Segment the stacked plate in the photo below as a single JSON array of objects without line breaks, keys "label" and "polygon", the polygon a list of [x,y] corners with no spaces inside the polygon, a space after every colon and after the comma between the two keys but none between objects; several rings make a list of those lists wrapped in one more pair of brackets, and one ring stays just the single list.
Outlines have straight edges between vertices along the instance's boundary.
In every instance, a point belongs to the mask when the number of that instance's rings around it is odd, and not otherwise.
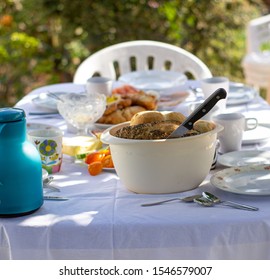
[{"label": "stacked plate", "polygon": [[270,151],[253,151],[239,151],[227,153],[219,156],[218,161],[222,165],[231,168],[226,168],[216,173],[211,177],[210,182],[216,187],[224,191],[240,194],[253,195],[261,196],[264,195],[270,195]]},{"label": "stacked plate", "polygon": [[258,94],[258,92],[253,88],[249,86],[239,83],[230,82],[228,97],[227,104],[228,106],[233,105],[239,105],[248,103],[252,101]]},{"label": "stacked plate", "polygon": [[183,74],[179,72],[151,70],[145,71],[134,71],[123,75],[119,77],[119,81],[133,86],[141,90],[148,91],[152,90],[160,93],[164,93],[165,91],[177,86],[183,85],[187,82],[187,77]]}]

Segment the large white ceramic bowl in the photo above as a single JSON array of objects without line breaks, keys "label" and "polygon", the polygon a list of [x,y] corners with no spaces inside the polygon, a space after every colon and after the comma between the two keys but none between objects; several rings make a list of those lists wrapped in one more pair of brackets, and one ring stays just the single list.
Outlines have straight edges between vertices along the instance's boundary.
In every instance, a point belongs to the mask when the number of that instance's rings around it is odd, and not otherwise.
[{"label": "large white ceramic bowl", "polygon": [[123,126],[129,125],[129,123],[124,123],[111,127],[104,131],[101,136],[101,141],[106,144],[109,144],[115,168],[120,179],[127,189],[136,193],[155,194],[182,192],[193,189],[199,186],[209,173],[213,161],[216,145],[217,133],[224,128],[217,124],[215,129],[206,133],[194,136],[174,139],[150,140],[135,140],[119,138],[114,136],[115,132]]}]

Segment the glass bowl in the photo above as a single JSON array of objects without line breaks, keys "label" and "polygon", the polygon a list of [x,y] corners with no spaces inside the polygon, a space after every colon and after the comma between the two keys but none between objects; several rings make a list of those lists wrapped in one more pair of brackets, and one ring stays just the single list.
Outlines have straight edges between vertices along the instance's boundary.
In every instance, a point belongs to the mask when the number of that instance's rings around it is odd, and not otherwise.
[{"label": "glass bowl", "polygon": [[57,105],[58,110],[60,114],[65,120],[69,124],[75,127],[78,131],[77,135],[85,135],[89,134],[89,130],[94,123],[102,116],[106,108],[106,96],[102,94],[97,94],[87,95],[87,93],[68,93],[61,96],[61,100],[58,100]]}]

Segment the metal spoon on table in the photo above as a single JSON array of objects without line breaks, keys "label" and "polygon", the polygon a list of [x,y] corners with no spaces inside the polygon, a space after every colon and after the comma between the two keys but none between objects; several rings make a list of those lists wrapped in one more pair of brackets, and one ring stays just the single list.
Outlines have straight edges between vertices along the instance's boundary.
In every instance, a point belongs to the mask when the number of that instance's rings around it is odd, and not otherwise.
[{"label": "metal spoon on table", "polygon": [[151,203],[141,204],[141,206],[151,206],[158,205],[168,202],[174,201],[176,200],[186,202],[193,202],[194,199],[197,198],[201,197],[201,195],[194,195],[190,196],[182,198],[173,198],[169,199],[156,202]]},{"label": "metal spoon on table", "polygon": [[198,204],[204,206],[209,207],[214,206],[214,202],[211,202],[213,201],[208,200],[202,196],[196,198],[195,197],[193,201]]},{"label": "metal spoon on table", "polygon": [[46,193],[51,192],[60,192],[59,188],[55,187],[50,185],[52,181],[54,178],[53,176],[50,176],[46,177],[43,181],[43,188],[47,189],[49,189],[45,191]]},{"label": "metal spoon on table", "polygon": [[222,200],[218,197],[211,193],[207,192],[203,192],[202,194],[205,199],[208,200],[213,203],[216,204],[220,203],[227,206],[235,208],[244,210],[257,211],[259,210],[259,208],[243,204],[237,203],[230,201],[224,201]]},{"label": "metal spoon on table", "polygon": [[47,93],[47,97],[48,96],[54,99],[59,101],[64,102],[62,98],[59,97],[56,93],[48,91]]}]

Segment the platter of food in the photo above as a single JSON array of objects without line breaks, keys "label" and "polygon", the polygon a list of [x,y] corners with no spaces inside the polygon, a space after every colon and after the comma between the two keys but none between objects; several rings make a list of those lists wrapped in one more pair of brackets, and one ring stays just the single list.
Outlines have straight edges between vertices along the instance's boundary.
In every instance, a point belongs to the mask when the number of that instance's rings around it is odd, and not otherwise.
[{"label": "platter of food", "polygon": [[120,85],[113,89],[111,96],[107,97],[107,104],[106,109],[102,117],[95,123],[95,128],[103,130],[109,128],[110,126],[125,122],[130,121],[132,117],[136,114],[140,112],[147,111],[153,111],[158,109],[162,110],[166,110],[171,108],[183,102],[190,95],[191,91],[180,91],[166,95],[162,96],[157,92],[152,90],[146,91],[138,89],[130,85],[126,84],[127,85]]},{"label": "platter of food", "polygon": [[105,148],[103,148],[93,152],[87,154],[83,161],[83,163],[87,165],[87,168],[90,175],[95,176],[99,174],[103,171],[115,171],[114,165],[109,147]]},{"label": "platter of food", "polygon": [[113,89],[111,96],[107,97],[107,104],[106,109],[103,115],[95,124],[97,128],[108,128],[109,126],[125,122],[130,120],[135,114],[143,111],[156,110],[158,106],[158,96],[155,92],[151,92],[147,93],[143,91],[133,87],[129,85],[124,85]]}]

